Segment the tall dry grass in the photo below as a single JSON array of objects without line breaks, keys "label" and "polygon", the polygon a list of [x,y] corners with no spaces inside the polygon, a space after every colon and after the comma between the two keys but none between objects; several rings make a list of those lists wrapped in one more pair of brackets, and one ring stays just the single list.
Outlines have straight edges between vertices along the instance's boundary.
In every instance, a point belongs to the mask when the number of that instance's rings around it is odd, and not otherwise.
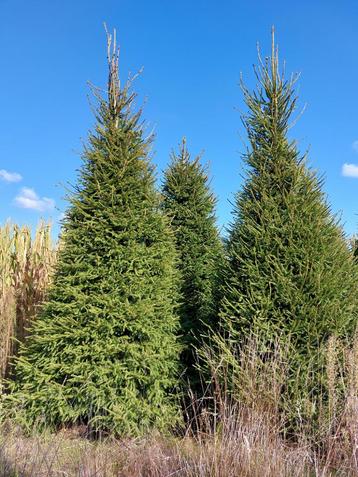
[{"label": "tall dry grass", "polygon": [[38,308],[45,298],[51,275],[56,258],[56,248],[51,238],[51,226],[41,221],[32,237],[30,228],[26,226],[22,227],[8,223],[0,228],[0,376],[4,378],[9,372],[9,360],[17,351],[18,345],[25,337],[27,328],[35,316]]},{"label": "tall dry grass", "polygon": [[[211,354],[208,358],[212,373],[202,398],[191,401],[187,414],[191,419],[181,431],[165,436],[153,433],[140,439],[113,439],[95,440],[87,438],[83,427],[60,430],[56,435],[41,435],[25,436],[9,422],[0,429],[0,476],[45,477],[65,476],[96,477],[316,477],[358,476],[358,339],[351,347],[345,346],[332,338],[326,349],[326,371],[329,376],[329,398],[318,404],[325,410],[319,423],[311,426],[306,423],[293,434],[285,434],[285,426],[289,411],[282,404],[282,391],[287,379],[287,356],[285,350],[276,349],[268,361],[262,362],[258,346],[253,340],[243,348],[239,356],[220,353]],[[228,393],[233,380],[240,392]]]},{"label": "tall dry grass", "polygon": [[[184,410],[186,418],[185,427],[165,436],[153,433],[140,439],[91,439],[83,428],[62,429],[56,435],[40,434],[26,435],[10,421],[0,426],[0,477],[205,477],[319,477],[358,476],[358,337],[350,347],[331,337],[324,352],[326,356],[326,367],[321,371],[327,374],[328,394],[314,401],[307,395],[305,406],[319,409],[319,421],[304,422],[291,433],[286,432],[291,410],[297,404],[283,400],[288,377],[289,350],[274,346],[269,359],[261,359],[259,342],[251,340],[238,352],[224,341],[217,342],[206,350],[202,357],[206,364],[206,380],[201,398],[193,397]],[[9,373],[9,359],[17,350],[17,342],[24,339],[28,326],[45,298],[56,258],[56,248],[51,240],[51,231],[48,225],[41,223],[32,238],[29,228],[8,224],[0,228],[0,373],[2,377]]]}]

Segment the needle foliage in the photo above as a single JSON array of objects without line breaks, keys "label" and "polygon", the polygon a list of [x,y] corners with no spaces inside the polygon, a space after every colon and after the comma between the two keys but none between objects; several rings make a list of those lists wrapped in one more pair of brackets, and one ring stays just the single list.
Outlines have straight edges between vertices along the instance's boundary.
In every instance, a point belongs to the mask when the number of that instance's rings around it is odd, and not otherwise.
[{"label": "needle foliage", "polygon": [[192,159],[188,150],[185,139],[183,139],[178,153],[172,152],[170,165],[166,171],[162,191],[164,209],[169,216],[175,237],[178,254],[178,268],[181,280],[180,290],[181,294],[181,303],[179,309],[183,347],[181,358],[182,364],[186,370],[186,376],[194,387],[194,381],[198,378],[195,368],[197,360],[195,349],[199,346],[204,336],[208,334],[209,328],[217,329],[219,293],[219,274],[223,259],[223,248],[216,225],[215,210],[216,200],[210,188],[207,172],[200,162],[200,157]]},{"label": "needle foliage", "polygon": [[65,217],[57,266],[48,301],[36,321],[16,363],[16,380],[11,384],[5,407],[17,408],[17,415],[29,425],[39,421],[52,428],[65,425],[84,424],[96,431],[108,430],[120,435],[137,435],[153,427],[164,429],[176,422],[177,406],[171,392],[176,384],[179,349],[177,342],[178,322],[176,311],[177,290],[176,253],[172,233],[160,208],[159,196],[155,189],[155,178],[149,155],[150,139],[145,138],[140,112],[133,112],[134,95],[128,83],[121,88],[118,73],[118,54],[112,38],[108,36],[109,81],[107,99],[97,94],[99,103],[96,115],[96,126],[83,153],[83,164],[75,190],[70,199],[71,205]]},{"label": "needle foliage", "polygon": [[[286,347],[290,345],[289,384],[287,389],[297,402],[292,408],[299,409],[301,417],[318,410],[314,407],[315,395],[324,388],[326,378],[323,370],[322,351],[331,335],[343,339],[353,333],[357,318],[357,278],[351,254],[340,225],[332,214],[322,190],[322,181],[308,168],[295,143],[288,135],[292,114],[296,108],[295,77],[286,79],[279,69],[278,54],[273,41],[272,56],[261,62],[256,70],[258,86],[252,93],[243,85],[243,90],[248,112],[243,118],[249,141],[248,150],[243,159],[246,166],[246,180],[241,191],[236,195],[233,220],[227,243],[228,267],[225,274],[224,297],[221,308],[221,319],[226,335],[231,342],[239,344],[253,336],[263,344],[263,352],[268,353],[277,339]],[[310,404],[303,403],[300,397],[309,395]]]}]

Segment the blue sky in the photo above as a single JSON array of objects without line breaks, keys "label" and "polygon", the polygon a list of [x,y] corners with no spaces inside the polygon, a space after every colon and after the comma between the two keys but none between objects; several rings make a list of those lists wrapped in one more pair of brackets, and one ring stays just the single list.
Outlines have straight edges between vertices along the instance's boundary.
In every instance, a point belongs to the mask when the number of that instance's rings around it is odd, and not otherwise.
[{"label": "blue sky", "polygon": [[309,150],[309,164],[325,177],[325,189],[334,212],[340,214],[346,232],[353,235],[358,229],[358,114],[358,2],[351,0],[280,1],[188,0],[100,0],[0,0],[0,136],[0,223],[9,218],[19,223],[35,224],[41,217],[57,222],[66,205],[64,199],[66,184],[75,182],[82,144],[94,122],[88,101],[88,80],[101,87],[106,85],[106,49],[103,22],[117,29],[121,47],[121,71],[123,79],[143,66],[145,70],[135,84],[140,103],[145,101],[144,116],[150,128],[155,128],[154,161],[158,167],[159,179],[170,152],[185,134],[193,155],[204,150],[204,160],[209,162],[213,187],[218,199],[218,219],[221,227],[230,221],[231,201],[241,184],[242,162],[240,156],[245,147],[245,134],[240,121],[240,112],[245,110],[238,84],[241,71],[248,86],[254,85],[252,66],[256,61],[256,42],[260,43],[264,54],[270,53],[270,25],[275,24],[281,58],[286,60],[286,72],[302,72],[299,84],[300,106],[307,108],[291,133],[302,151]]}]

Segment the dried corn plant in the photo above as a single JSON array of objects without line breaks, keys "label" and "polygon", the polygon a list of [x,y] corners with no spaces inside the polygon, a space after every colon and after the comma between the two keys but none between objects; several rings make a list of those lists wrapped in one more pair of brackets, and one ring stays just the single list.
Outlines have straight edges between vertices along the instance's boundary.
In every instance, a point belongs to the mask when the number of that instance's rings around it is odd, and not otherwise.
[{"label": "dried corn plant", "polygon": [[51,226],[41,221],[32,237],[30,228],[26,226],[21,227],[8,223],[0,228],[0,376],[5,377],[9,372],[9,358],[17,352],[18,345],[25,337],[28,326],[35,316],[39,306],[43,301],[50,281],[53,268],[56,258],[56,248],[51,238]]}]

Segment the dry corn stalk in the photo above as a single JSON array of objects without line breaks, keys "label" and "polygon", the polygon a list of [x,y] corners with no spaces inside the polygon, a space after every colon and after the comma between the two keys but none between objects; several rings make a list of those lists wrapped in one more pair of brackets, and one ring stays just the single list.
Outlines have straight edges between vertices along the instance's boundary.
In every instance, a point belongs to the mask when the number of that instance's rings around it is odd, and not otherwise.
[{"label": "dry corn stalk", "polygon": [[8,223],[0,228],[0,377],[8,374],[9,360],[12,355],[16,354],[18,346],[18,341],[22,341],[25,337],[27,328],[35,316],[39,306],[43,301],[50,281],[53,268],[56,258],[56,249],[51,239],[51,226],[42,222],[38,225],[33,238],[29,226],[21,227]]}]

